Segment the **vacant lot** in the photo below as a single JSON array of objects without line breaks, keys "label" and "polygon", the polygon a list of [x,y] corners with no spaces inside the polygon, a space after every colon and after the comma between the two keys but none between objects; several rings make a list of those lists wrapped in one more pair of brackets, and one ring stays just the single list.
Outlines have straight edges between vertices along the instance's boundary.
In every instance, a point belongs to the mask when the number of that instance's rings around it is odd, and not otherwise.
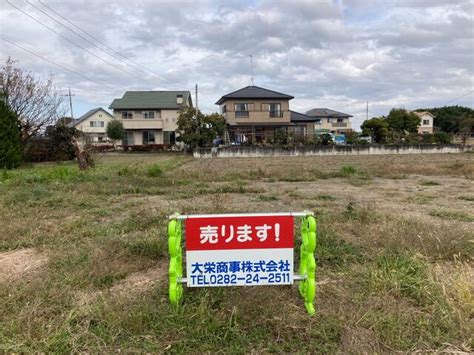
[{"label": "vacant lot", "polygon": [[[195,160],[187,156],[139,154],[99,156],[97,168],[81,173],[73,163],[38,165],[0,174],[0,351],[27,352],[169,351],[176,352],[375,352],[428,350],[445,351],[473,351],[474,286],[474,154],[453,155],[279,158],[275,159],[231,159]],[[295,287],[277,287],[186,289],[183,305],[176,310],[167,303],[167,215],[174,213],[205,213],[286,211],[313,210],[319,219],[317,257],[317,314],[309,318]]]}]

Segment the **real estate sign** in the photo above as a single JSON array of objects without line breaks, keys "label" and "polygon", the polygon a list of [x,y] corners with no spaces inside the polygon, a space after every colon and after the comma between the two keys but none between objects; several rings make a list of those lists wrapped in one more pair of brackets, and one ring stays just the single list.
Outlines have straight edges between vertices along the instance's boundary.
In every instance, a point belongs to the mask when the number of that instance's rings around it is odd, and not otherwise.
[{"label": "real estate sign", "polygon": [[[169,298],[171,303],[178,306],[183,296],[183,284],[192,287],[283,285],[293,284],[293,281],[300,281],[298,289],[304,300],[307,312],[311,315],[315,313],[314,303],[316,288],[316,261],[314,255],[316,244],[316,220],[312,212],[305,211],[301,212],[257,213],[206,215],[171,215],[168,224],[168,248],[170,257],[169,268]],[[301,241],[298,272],[294,275],[294,222],[297,217],[301,218]],[[186,273],[183,273],[183,259],[185,259]],[[182,244],[183,236],[185,240],[185,249]]]},{"label": "real estate sign", "polygon": [[293,284],[294,222],[294,217],[287,215],[269,214],[267,215],[219,215],[189,216],[185,223],[186,241],[186,261],[187,287],[238,286],[273,285]]}]

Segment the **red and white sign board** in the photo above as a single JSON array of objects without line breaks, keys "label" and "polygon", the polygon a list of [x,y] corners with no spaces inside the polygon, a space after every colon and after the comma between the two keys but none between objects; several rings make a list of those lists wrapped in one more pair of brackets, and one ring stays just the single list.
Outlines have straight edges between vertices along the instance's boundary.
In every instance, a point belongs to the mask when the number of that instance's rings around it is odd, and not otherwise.
[{"label": "red and white sign board", "polygon": [[294,219],[292,215],[261,214],[257,215],[219,215],[189,216],[185,221],[187,287],[236,286],[276,285],[293,284],[294,225]]}]

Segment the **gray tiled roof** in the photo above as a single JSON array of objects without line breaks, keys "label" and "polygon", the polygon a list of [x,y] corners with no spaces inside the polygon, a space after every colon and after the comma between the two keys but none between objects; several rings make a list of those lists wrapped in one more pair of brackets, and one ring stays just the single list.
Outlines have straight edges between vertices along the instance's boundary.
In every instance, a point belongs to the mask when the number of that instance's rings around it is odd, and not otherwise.
[{"label": "gray tiled roof", "polygon": [[307,117],[308,116],[315,117],[319,117],[323,118],[328,117],[340,117],[338,118],[345,117],[354,117],[351,115],[347,114],[333,110],[325,108],[315,108],[306,112]]},{"label": "gray tiled roof", "polygon": [[304,114],[293,111],[290,110],[290,114],[291,122],[312,122],[319,118],[313,117],[311,117]]},{"label": "gray tiled roof", "polygon": [[81,116],[77,119],[75,119],[67,124],[67,126],[74,127],[76,126],[92,115],[99,111],[102,111],[108,115],[112,118],[114,117],[108,112],[102,108],[98,107],[100,108],[93,109],[87,112]]},{"label": "gray tiled roof", "polygon": [[274,91],[256,86],[248,86],[243,88],[225,95],[220,98],[215,104],[219,105],[228,99],[289,99],[293,99],[293,96]]},{"label": "gray tiled roof", "polygon": [[[108,108],[113,109],[178,109],[178,110],[187,105],[188,100],[191,101],[190,92],[188,91],[126,91],[122,98],[114,100]],[[177,104],[177,95],[183,95],[183,104]]]}]

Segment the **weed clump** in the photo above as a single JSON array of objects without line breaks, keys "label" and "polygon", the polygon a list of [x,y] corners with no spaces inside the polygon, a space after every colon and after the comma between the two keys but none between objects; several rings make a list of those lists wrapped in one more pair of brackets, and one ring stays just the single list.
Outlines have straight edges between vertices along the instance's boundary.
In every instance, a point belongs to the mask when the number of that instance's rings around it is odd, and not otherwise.
[{"label": "weed clump", "polygon": [[150,177],[158,177],[162,175],[163,174],[163,170],[161,168],[158,164],[154,164],[149,167],[148,167],[147,171],[147,175]]}]

